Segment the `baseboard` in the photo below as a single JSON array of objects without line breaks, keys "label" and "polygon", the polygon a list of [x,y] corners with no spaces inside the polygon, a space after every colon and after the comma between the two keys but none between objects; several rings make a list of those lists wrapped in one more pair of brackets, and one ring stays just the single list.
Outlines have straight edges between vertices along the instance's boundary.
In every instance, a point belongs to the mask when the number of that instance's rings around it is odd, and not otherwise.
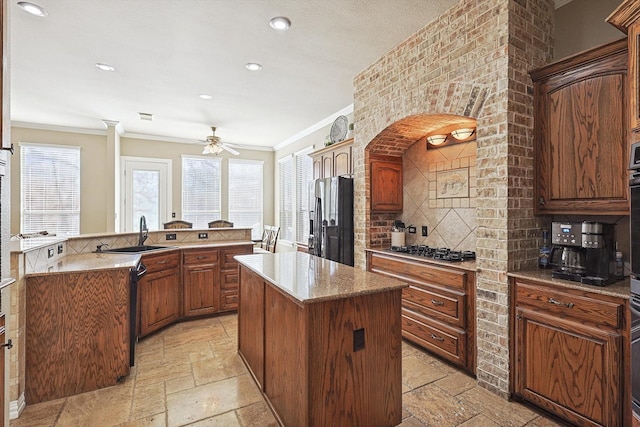
[{"label": "baseboard", "polygon": [[9,406],[9,418],[10,420],[17,419],[20,415],[26,405],[24,393],[22,393],[17,401],[10,401]]}]

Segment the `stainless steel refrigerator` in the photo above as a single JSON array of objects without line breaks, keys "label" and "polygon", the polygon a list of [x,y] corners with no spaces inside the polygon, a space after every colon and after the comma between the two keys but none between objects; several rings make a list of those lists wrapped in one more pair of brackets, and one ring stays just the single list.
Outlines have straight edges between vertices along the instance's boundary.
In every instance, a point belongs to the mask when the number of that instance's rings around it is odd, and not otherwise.
[{"label": "stainless steel refrigerator", "polygon": [[352,266],[354,265],[354,214],[353,210],[354,188],[353,178],[341,177],[331,177],[310,182],[309,200],[310,218],[309,250],[311,254]]}]

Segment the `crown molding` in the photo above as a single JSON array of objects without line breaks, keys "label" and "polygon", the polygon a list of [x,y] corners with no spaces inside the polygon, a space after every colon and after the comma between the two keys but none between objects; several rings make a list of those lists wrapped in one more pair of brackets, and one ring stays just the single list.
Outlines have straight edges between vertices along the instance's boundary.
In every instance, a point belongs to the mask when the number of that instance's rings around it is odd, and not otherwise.
[{"label": "crown molding", "polygon": [[107,135],[106,129],[102,129],[82,128],[62,126],[42,124],[25,122],[15,121],[11,121],[11,127],[37,130],[54,131],[59,132],[78,133],[94,135]]}]

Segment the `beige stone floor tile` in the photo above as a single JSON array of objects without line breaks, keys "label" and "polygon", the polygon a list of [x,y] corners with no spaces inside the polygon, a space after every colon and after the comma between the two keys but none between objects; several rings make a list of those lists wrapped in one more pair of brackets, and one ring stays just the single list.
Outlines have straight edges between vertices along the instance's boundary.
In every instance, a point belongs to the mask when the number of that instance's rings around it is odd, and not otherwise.
[{"label": "beige stone floor tile", "polygon": [[182,362],[161,361],[151,365],[139,366],[136,381],[137,384],[146,383],[157,383],[183,377],[191,374],[191,365],[188,361]]},{"label": "beige stone floor tile", "polygon": [[402,358],[402,383],[413,389],[414,389],[442,378],[447,375],[437,366],[426,362],[413,355]]},{"label": "beige stone floor tile", "polygon": [[540,415],[525,406],[517,403],[508,401],[479,386],[464,392],[457,397],[467,405],[475,408],[480,412],[504,427],[518,427],[523,426],[530,421],[534,419]]},{"label": "beige stone floor tile", "polygon": [[166,412],[165,401],[165,384],[161,382],[160,383],[144,384],[137,384],[134,390],[134,394],[132,403],[131,412],[129,419],[134,420],[143,418]]},{"label": "beige stone floor tile", "polygon": [[260,401],[262,397],[253,381],[247,373],[240,376],[200,386],[168,395],[167,400],[168,423],[171,427],[191,423],[208,418]]},{"label": "beige stone floor tile", "polygon": [[479,414],[481,412],[471,405],[467,404],[456,397],[450,395],[432,383],[424,386],[403,395],[403,406],[419,420],[423,423],[429,426],[448,427],[455,427]]},{"label": "beige stone floor tile", "polygon": [[404,419],[401,424],[398,425],[398,427],[428,427],[428,426],[421,422],[421,421],[414,417],[411,417]]},{"label": "beige stone floor tile", "polygon": [[264,399],[254,404],[241,408],[236,411],[237,416],[243,427],[277,427],[278,425],[275,418]]},{"label": "beige stone floor tile", "polygon": [[174,393],[180,391],[186,390],[195,386],[195,382],[192,375],[188,375],[183,377],[172,379],[165,381],[165,390],[166,394]]},{"label": "beige stone floor tile", "polygon": [[241,375],[246,374],[247,370],[240,356],[236,354],[224,357],[203,359],[192,363],[193,377],[197,386]]},{"label": "beige stone floor tile", "polygon": [[74,426],[72,425],[84,426],[95,425],[103,427],[113,426],[124,423],[129,420],[130,411],[133,394],[133,382],[126,384],[122,384],[90,392],[68,397],[56,424],[58,426]]},{"label": "beige stone floor tile", "polygon": [[49,427],[54,425],[57,418],[66,402],[66,398],[54,400],[33,405],[27,405],[19,418],[10,421],[10,427]]},{"label": "beige stone floor tile", "polygon": [[539,416],[529,422],[524,426],[529,427],[562,427],[569,426],[570,424],[550,419],[543,416]]},{"label": "beige stone floor tile", "polygon": [[443,378],[436,381],[435,384],[436,385],[444,390],[452,396],[456,396],[472,388],[477,387],[477,380],[464,373],[460,372],[456,372],[456,373],[448,375]]},{"label": "beige stone floor tile", "polygon": [[500,427],[500,425],[493,421],[483,414],[480,414],[459,425],[459,427]]},{"label": "beige stone floor tile", "polygon": [[231,411],[223,414],[190,424],[189,423],[189,427],[244,427],[238,420],[235,412]]},{"label": "beige stone floor tile", "polygon": [[116,427],[166,427],[166,413],[163,413],[149,416],[120,424]]}]

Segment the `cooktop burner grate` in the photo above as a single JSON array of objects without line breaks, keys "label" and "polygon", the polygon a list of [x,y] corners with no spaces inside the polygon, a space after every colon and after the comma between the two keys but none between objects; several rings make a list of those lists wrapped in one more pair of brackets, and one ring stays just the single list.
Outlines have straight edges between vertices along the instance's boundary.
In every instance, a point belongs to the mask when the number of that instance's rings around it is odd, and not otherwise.
[{"label": "cooktop burner grate", "polygon": [[391,246],[389,250],[396,252],[425,257],[444,261],[457,262],[471,260],[475,260],[476,256],[474,251],[454,251],[447,248],[434,248],[424,245],[410,245],[408,246]]}]

